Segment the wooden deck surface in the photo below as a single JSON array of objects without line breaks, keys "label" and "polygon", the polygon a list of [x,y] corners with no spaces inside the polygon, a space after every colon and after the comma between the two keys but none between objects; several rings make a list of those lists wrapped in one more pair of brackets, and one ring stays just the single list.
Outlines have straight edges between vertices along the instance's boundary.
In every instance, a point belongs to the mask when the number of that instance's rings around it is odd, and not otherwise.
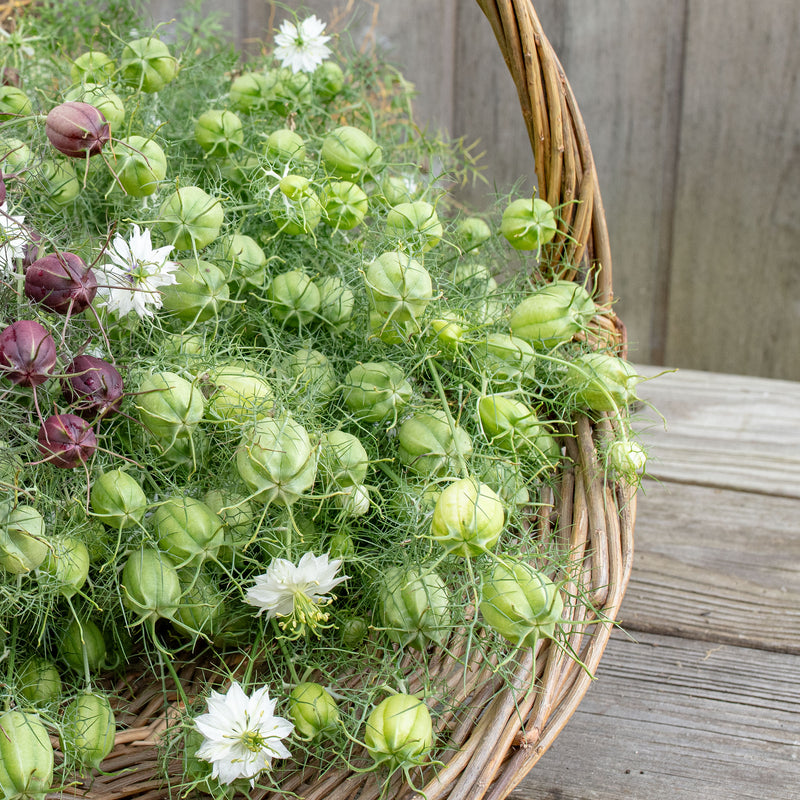
[{"label": "wooden deck surface", "polygon": [[634,569],[621,613],[621,628],[612,637],[592,687],[561,735],[511,797],[523,800],[800,800],[800,383],[688,371],[666,374],[641,386],[640,394],[666,417],[666,428],[651,409],[641,408],[636,424],[651,457],[639,501]]}]

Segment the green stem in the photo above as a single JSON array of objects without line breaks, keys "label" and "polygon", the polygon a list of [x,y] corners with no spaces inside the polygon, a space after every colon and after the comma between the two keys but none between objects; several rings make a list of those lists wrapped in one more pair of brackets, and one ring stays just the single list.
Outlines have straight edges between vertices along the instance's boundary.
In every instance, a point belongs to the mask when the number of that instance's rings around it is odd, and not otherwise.
[{"label": "green stem", "polygon": [[449,407],[448,400],[436,366],[436,362],[432,356],[426,356],[426,361],[429,368],[447,419],[451,434],[451,438],[457,454],[461,475],[465,478],[469,476],[469,472],[465,458],[459,447],[456,432],[456,424]]}]

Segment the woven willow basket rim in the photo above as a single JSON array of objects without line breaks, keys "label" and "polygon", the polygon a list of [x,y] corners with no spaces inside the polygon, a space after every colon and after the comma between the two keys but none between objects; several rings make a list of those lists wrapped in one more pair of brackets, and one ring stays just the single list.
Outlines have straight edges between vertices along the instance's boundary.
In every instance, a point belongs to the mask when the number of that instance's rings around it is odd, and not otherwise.
[{"label": "woven willow basket rim", "polygon": [[[565,437],[569,460],[550,499],[556,513],[537,515],[532,521],[544,536],[556,536],[571,553],[566,594],[589,597],[591,608],[580,601],[566,607],[564,616],[572,621],[568,642],[586,669],[546,639],[519,655],[511,687],[503,688],[490,666],[472,658],[465,672],[458,643],[451,641],[447,652],[437,653],[428,668],[469,701],[469,712],[460,716],[449,712],[438,718],[440,734],[448,728],[444,765],[430,765],[413,777],[428,800],[503,800],[521,781],[556,738],[584,696],[606,646],[628,581],[632,562],[636,494],[634,486],[610,483],[598,462],[596,437],[608,436],[617,423],[606,417],[594,423],[585,418],[576,419],[576,437]],[[548,251],[555,264],[567,262],[575,266],[564,278],[580,280],[594,287],[595,302],[605,311],[598,319],[599,333],[625,355],[625,330],[612,311],[611,261],[606,222],[587,133],[568,80],[529,0],[477,0],[493,31],[514,80],[532,146],[540,196],[561,209],[562,228]],[[159,748],[162,734],[181,716],[176,691],[168,692],[165,707],[164,688],[151,672],[133,667],[130,673],[108,687],[118,699],[117,715],[119,726],[114,749],[91,780],[50,793],[47,798],[80,797],[95,800],[160,800],[174,794],[168,781],[180,777],[180,763],[172,763],[164,779]],[[310,768],[304,773],[276,769],[272,776],[282,792],[254,789],[250,797],[275,799],[291,792],[305,800],[376,800],[382,790],[374,775],[331,770],[319,778]],[[187,663],[179,671],[183,686],[206,686],[201,666]],[[422,800],[422,796],[398,779],[388,794],[398,800]],[[403,663],[411,692],[416,691],[413,653]],[[233,675],[241,665],[228,664]],[[536,691],[529,691],[535,677]]]}]

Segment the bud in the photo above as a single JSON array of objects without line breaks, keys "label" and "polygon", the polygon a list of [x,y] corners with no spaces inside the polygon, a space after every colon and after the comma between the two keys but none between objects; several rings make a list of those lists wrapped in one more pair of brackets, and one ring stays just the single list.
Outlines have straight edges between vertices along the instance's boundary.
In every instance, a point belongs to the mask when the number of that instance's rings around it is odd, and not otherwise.
[{"label": "bud", "polygon": [[164,151],[154,140],[135,135],[116,141],[116,176],[126,193],[133,197],[145,197],[155,193],[160,183],[166,177],[167,161]]},{"label": "bud", "polygon": [[318,287],[309,277],[299,270],[291,270],[274,277],[269,285],[268,294],[271,314],[280,322],[284,322],[294,325],[305,325],[315,320],[320,307],[320,293]]},{"label": "bud", "polygon": [[163,309],[174,314],[182,322],[204,322],[217,316],[230,295],[226,277],[222,270],[212,263],[204,260],[186,260],[179,262],[180,266],[173,274],[176,280],[175,284],[165,285],[160,289]]},{"label": "bud", "polygon": [[310,741],[325,732],[335,729],[339,721],[339,714],[336,702],[330,694],[318,683],[304,682],[294,687],[289,696],[288,715],[300,737],[306,740]]},{"label": "bud", "polygon": [[401,244],[409,247],[415,251],[426,252],[436,245],[440,241],[443,234],[443,227],[434,208],[430,203],[423,201],[415,201],[396,205],[388,211],[386,222],[386,235],[400,240]]},{"label": "bud", "polygon": [[572,338],[585,327],[597,311],[593,300],[583,287],[570,281],[557,281],[541,288],[522,300],[512,312],[509,319],[509,323],[512,334],[529,342],[538,348],[551,348]]},{"label": "bud", "polygon": [[523,199],[514,200],[504,211],[501,222],[501,232],[515,249],[526,250],[535,250],[553,239],[557,230],[557,223],[552,207],[542,198]]},{"label": "bud", "polygon": [[32,387],[41,385],[48,380],[56,365],[56,350],[55,343],[51,335],[40,323],[30,320],[21,320],[11,324],[0,332],[0,375],[4,375],[14,384]]},{"label": "bud", "polygon": [[236,462],[238,473],[254,494],[254,499],[267,504],[274,502],[284,505],[291,505],[313,486],[317,469],[317,454],[305,429],[287,414],[276,417],[260,420],[244,435],[236,453]]},{"label": "bud", "polygon": [[17,711],[7,711],[0,716],[0,791],[5,800],[44,800],[53,783],[54,753],[47,730],[36,714]]},{"label": "bud", "polygon": [[63,597],[73,597],[84,585],[88,576],[90,560],[87,547],[82,540],[70,535],[63,535],[51,539],[47,555],[38,568],[38,577],[47,584],[51,584]]},{"label": "bud", "polygon": [[60,742],[62,751],[68,759],[72,758],[86,767],[97,768],[106,756],[110,754],[114,746],[116,730],[114,714],[109,701],[105,695],[90,693],[82,693],[71,702],[64,711],[60,732]]},{"label": "bud", "polygon": [[209,156],[225,157],[236,151],[242,146],[244,139],[241,119],[232,111],[212,109],[201,114],[196,123],[194,133],[196,141]]},{"label": "bud", "polygon": [[78,101],[89,104],[98,110],[107,122],[110,130],[117,130],[122,126],[125,116],[125,108],[119,96],[106,86],[95,83],[87,83],[68,91],[65,95],[65,101]]},{"label": "bud", "polygon": [[0,567],[13,574],[25,574],[38,567],[44,560],[48,552],[48,547],[45,537],[45,525],[42,516],[36,508],[25,504],[20,504],[15,507],[9,502],[0,503]]},{"label": "bud", "polygon": [[85,665],[88,665],[89,671],[93,673],[100,671],[105,663],[107,651],[103,633],[95,623],[87,618],[72,620],[63,634],[58,651],[59,657],[73,670],[77,673],[83,675],[85,671]]},{"label": "bud", "polygon": [[355,648],[359,647],[366,637],[369,629],[366,621],[363,617],[357,616],[345,618],[339,625],[339,628],[343,644],[349,648]]},{"label": "bud", "polygon": [[78,355],[66,369],[66,375],[61,381],[62,393],[65,399],[73,406],[73,410],[79,415],[102,418],[119,412],[124,392],[123,382],[120,374],[113,365],[99,358],[87,355]]},{"label": "bud", "polygon": [[334,430],[322,435],[320,446],[320,454],[319,465],[329,487],[345,487],[363,484],[365,480],[369,463],[369,456],[357,437],[349,433],[339,430]]},{"label": "bud", "polygon": [[465,557],[477,556],[494,547],[503,529],[505,521],[505,508],[499,497],[489,486],[470,477],[454,481],[443,490],[436,503],[431,523],[431,534],[448,552]]},{"label": "bud", "polygon": [[627,440],[620,440],[612,443],[609,447],[607,453],[607,464],[618,475],[630,481],[635,481],[638,475],[644,471],[647,460],[646,452],[638,443]]},{"label": "bud", "polygon": [[318,225],[322,217],[322,205],[316,193],[312,188],[308,179],[299,175],[288,175],[280,180],[279,190],[273,194],[268,207],[270,217],[282,232],[291,235],[301,235],[309,233]]},{"label": "bud", "polygon": [[348,181],[334,181],[327,185],[322,200],[327,224],[339,230],[351,230],[361,224],[368,210],[368,198],[365,192],[357,185]]},{"label": "bud", "polygon": [[280,164],[287,164],[293,161],[301,162],[305,160],[306,156],[305,144],[303,138],[294,131],[283,128],[272,132],[267,138],[265,152],[269,159]]},{"label": "bud", "polygon": [[345,515],[349,517],[355,517],[362,516],[368,512],[370,507],[369,489],[363,485],[352,485],[341,488],[335,495],[334,499],[337,504]]},{"label": "bud", "polygon": [[449,596],[445,584],[436,572],[420,567],[404,568],[395,565],[387,570],[380,584],[378,601],[382,625],[390,639],[403,647],[409,646],[419,650],[425,650],[431,642],[443,647],[450,636],[452,624]]},{"label": "bud", "polygon": [[320,293],[320,300],[319,317],[335,332],[341,331],[351,323],[354,311],[355,301],[353,292],[349,287],[345,286],[340,278],[336,276],[327,276],[316,282]]},{"label": "bud", "polygon": [[103,472],[91,485],[90,503],[93,514],[109,527],[120,530],[132,528],[140,525],[148,506],[147,498],[139,482],[122,470],[116,469]]},{"label": "bud", "polygon": [[628,361],[609,354],[595,352],[580,355],[568,364],[565,381],[575,392],[575,399],[579,406],[595,412],[620,412],[637,399],[636,387],[642,379]]},{"label": "bud", "polygon": [[116,67],[115,63],[111,58],[101,51],[88,51],[77,57],[70,66],[70,75],[73,83],[89,83],[100,84],[104,83],[113,77]]},{"label": "bud", "polygon": [[97,281],[93,270],[85,264],[79,256],[68,252],[59,252],[42,257],[30,265],[25,271],[25,293],[28,298],[60,314],[78,314],[89,308],[97,292]]},{"label": "bud", "polygon": [[175,373],[164,371],[148,375],[142,380],[136,398],[136,405],[141,421],[152,432],[155,437],[169,444],[172,440],[181,435],[190,435],[202,418],[204,411],[204,402],[201,391],[191,383]]},{"label": "bud", "polygon": [[558,588],[549,578],[526,563],[505,558],[503,562],[498,561],[489,576],[483,581],[482,594],[479,609],[487,625],[514,644],[523,647],[534,647],[540,638],[553,638],[563,610],[563,602]]},{"label": "bud", "polygon": [[189,186],[178,189],[165,200],[160,209],[157,224],[167,239],[178,250],[197,248],[201,249],[215,240],[221,228],[224,216],[222,205],[219,199],[208,194],[197,186]]},{"label": "bud", "polygon": [[469,458],[472,452],[472,445],[469,435],[460,427],[454,423],[452,430],[446,414],[441,408],[426,412],[419,412],[403,422],[398,429],[399,455],[400,461],[411,471],[419,475],[434,477],[442,477],[458,469],[462,459]]},{"label": "bud", "polygon": [[424,312],[433,295],[431,276],[418,261],[399,251],[391,251],[383,254],[373,261],[366,270],[365,279],[367,290],[372,307],[383,319],[402,324],[406,322],[417,322]]},{"label": "bud", "polygon": [[365,742],[368,751],[377,765],[386,765],[390,771],[400,768],[407,769],[422,764],[433,744],[432,720],[427,706],[420,700],[412,695],[402,694],[395,694],[382,701],[371,713],[366,723]]},{"label": "bud", "polygon": [[171,55],[166,44],[159,40],[152,37],[147,37],[134,40],[127,43],[122,52],[120,63],[120,72],[123,80],[127,85],[146,93],[153,93],[159,91],[176,77],[179,69],[178,61]]},{"label": "bud", "polygon": [[412,388],[402,369],[388,362],[369,362],[358,364],[349,372],[344,381],[343,400],[345,404],[358,420],[368,422],[383,422],[390,421],[395,425],[399,415],[411,399]]},{"label": "bud", "polygon": [[141,622],[163,618],[173,618],[181,599],[182,592],[178,573],[171,559],[155,547],[142,546],[128,557],[122,570],[121,583],[121,591],[124,605],[136,614]]},{"label": "bud", "polygon": [[334,174],[342,178],[348,179],[362,175],[367,172],[374,172],[379,168],[382,162],[382,150],[370,136],[361,130],[350,126],[344,126],[335,129],[324,138],[321,150],[321,157],[326,167]]},{"label": "bud", "polygon": [[18,670],[17,683],[19,694],[28,702],[34,705],[46,705],[60,697],[62,684],[60,674],[52,662],[37,656],[32,656],[25,661]]},{"label": "bud", "polygon": [[50,142],[56,150],[72,158],[86,158],[99,154],[110,139],[110,126],[104,115],[95,107],[85,102],[75,101],[67,101],[53,108],[46,117],[45,132]]},{"label": "bud", "polygon": [[168,499],[157,506],[151,520],[157,537],[159,548],[169,554],[181,565],[191,561],[196,562],[215,557],[223,538],[222,522],[218,515],[202,501],[188,496],[176,496]]}]

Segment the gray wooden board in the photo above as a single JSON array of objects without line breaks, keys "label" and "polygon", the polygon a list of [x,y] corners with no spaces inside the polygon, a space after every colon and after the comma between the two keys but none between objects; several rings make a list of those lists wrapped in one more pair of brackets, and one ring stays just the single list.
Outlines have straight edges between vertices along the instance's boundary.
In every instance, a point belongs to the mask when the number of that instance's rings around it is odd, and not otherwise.
[{"label": "gray wooden board", "polygon": [[559,737],[511,797],[515,800],[761,800],[766,797],[778,800],[798,800],[800,789],[800,657],[643,633],[634,642],[621,633],[614,633],[601,663],[596,681]]}]

